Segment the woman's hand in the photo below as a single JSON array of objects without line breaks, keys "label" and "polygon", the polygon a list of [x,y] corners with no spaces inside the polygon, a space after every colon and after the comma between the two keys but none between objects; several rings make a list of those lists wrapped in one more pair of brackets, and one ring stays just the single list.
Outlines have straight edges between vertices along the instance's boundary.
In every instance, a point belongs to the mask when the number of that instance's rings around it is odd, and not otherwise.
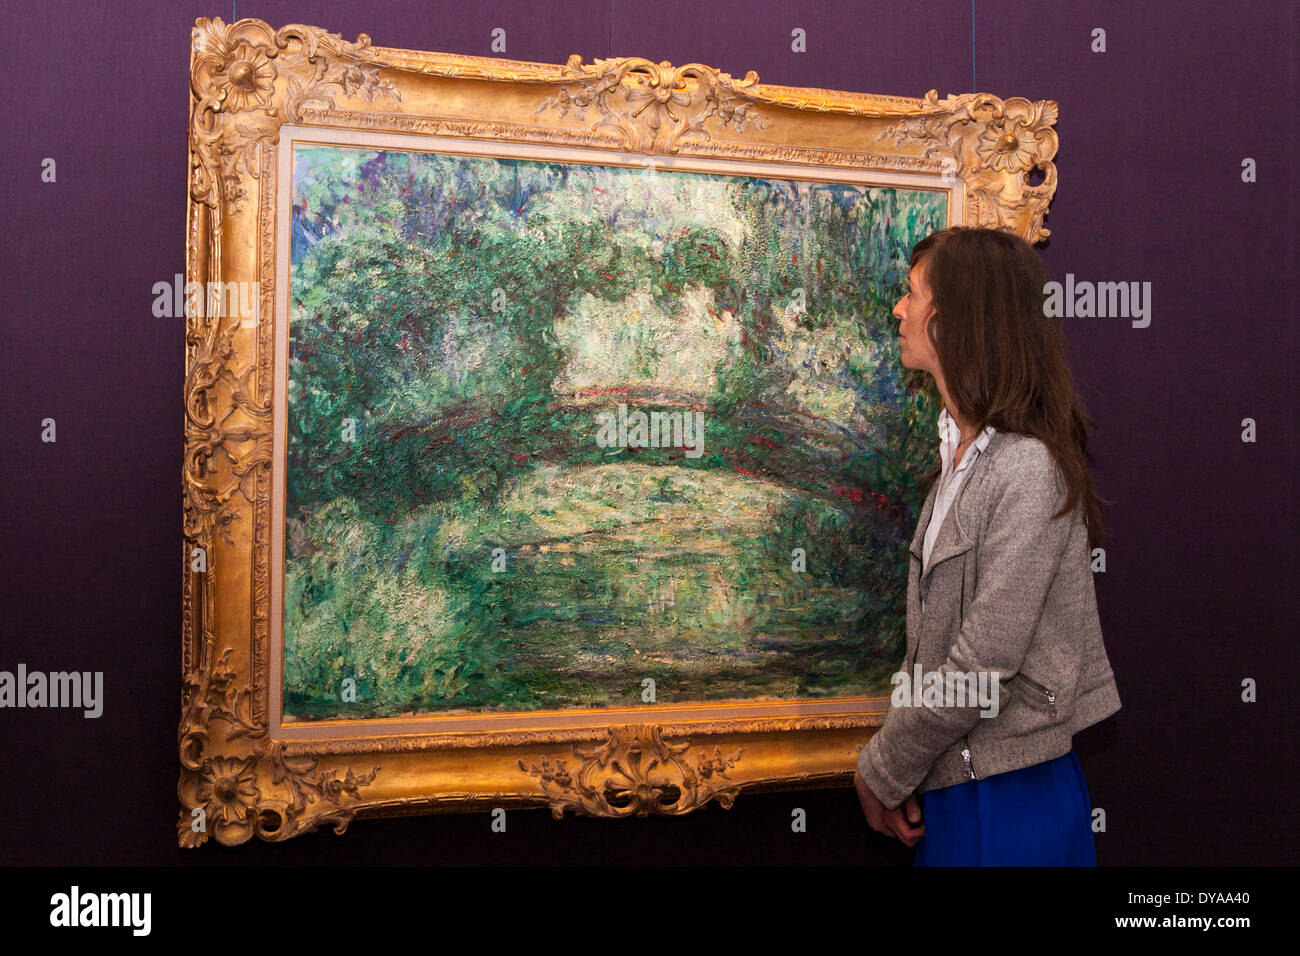
[{"label": "woman's hand", "polygon": [[915,796],[910,796],[896,809],[888,810],[870,789],[859,772],[855,770],[854,783],[862,807],[870,826],[877,831],[897,838],[910,847],[914,847],[924,835],[920,806]]}]

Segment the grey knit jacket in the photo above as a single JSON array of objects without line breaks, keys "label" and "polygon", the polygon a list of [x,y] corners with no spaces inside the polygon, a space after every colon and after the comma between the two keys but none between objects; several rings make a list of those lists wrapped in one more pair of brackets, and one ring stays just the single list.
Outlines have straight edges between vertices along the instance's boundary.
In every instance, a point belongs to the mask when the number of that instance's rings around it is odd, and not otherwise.
[{"label": "grey knit jacket", "polygon": [[1070,752],[1073,734],[1115,713],[1121,705],[1102,637],[1082,510],[1053,521],[1051,517],[1064,503],[1064,482],[1046,445],[1031,436],[999,431],[970,467],[937,536],[925,574],[921,574],[923,537],[936,500],[937,481],[925,502],[910,547],[905,671],[911,688],[914,671],[987,675],[988,689],[998,683],[997,715],[981,717],[981,704],[954,697],[935,707],[935,701],[893,703],[882,725],[860,751],[858,768],[867,784],[888,809],[897,808],[909,795],[1031,766]]}]

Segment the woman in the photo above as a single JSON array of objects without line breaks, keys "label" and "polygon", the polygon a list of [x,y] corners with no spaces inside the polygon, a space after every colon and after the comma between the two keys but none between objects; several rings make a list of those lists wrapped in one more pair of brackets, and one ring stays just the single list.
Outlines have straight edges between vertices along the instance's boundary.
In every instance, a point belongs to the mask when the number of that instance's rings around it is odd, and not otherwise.
[{"label": "woman", "polygon": [[1085,464],[1086,426],[1094,426],[1073,388],[1059,319],[1043,314],[1046,268],[1029,244],[1009,232],[958,227],[943,230],[919,242],[912,253],[907,295],[896,306],[903,366],[931,375],[943,406],[939,417],[940,463],[927,478],[931,486],[910,547],[906,658],[884,723],[861,752],[854,784],[871,827],[917,848],[915,865],[1096,865],[1090,805],[1072,734],[1114,713],[1121,704],[1100,631],[1091,567],[1091,550],[1104,542],[1101,508]]}]

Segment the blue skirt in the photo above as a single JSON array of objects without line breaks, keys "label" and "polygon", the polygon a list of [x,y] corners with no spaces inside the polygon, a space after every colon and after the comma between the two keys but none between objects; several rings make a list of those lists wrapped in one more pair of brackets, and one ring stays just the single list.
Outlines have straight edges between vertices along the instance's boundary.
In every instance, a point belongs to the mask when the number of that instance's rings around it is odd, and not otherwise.
[{"label": "blue skirt", "polygon": [[1091,806],[1079,757],[1072,748],[1068,754],[1039,764],[981,779],[919,794],[925,835],[915,848],[914,866],[1096,866],[1095,845],[1091,824]]}]

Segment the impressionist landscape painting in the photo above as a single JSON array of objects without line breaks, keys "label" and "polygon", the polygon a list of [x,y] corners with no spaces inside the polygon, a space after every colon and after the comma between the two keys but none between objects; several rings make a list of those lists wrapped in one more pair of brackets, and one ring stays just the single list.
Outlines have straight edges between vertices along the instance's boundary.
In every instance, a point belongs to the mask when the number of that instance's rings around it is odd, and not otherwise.
[{"label": "impressionist landscape painting", "polygon": [[947,193],[934,190],[300,143],[293,152],[283,626],[283,697],[285,721],[639,706],[656,703],[819,699],[887,694],[904,645],[908,552],[937,412],[924,392],[906,389],[891,310],[901,295],[914,242],[947,224]]}]

